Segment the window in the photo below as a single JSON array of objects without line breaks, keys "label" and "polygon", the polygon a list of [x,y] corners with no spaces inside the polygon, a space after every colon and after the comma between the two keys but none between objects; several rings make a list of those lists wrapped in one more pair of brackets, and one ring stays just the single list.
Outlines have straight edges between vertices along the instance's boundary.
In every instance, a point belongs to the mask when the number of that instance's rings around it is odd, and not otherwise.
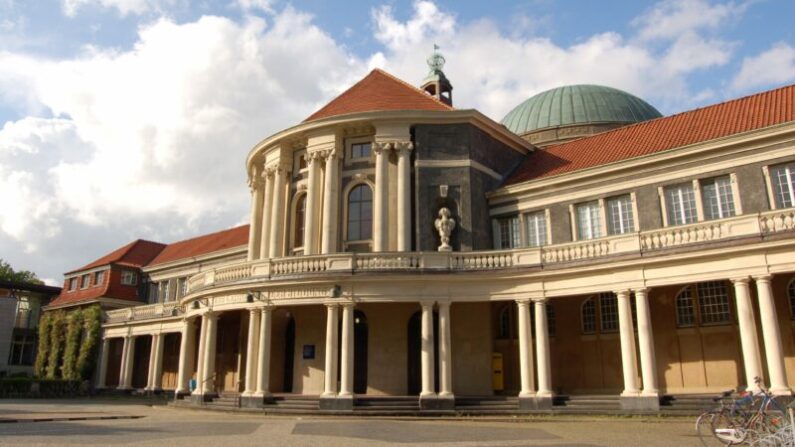
[{"label": "window", "polygon": [[12,339],[10,353],[8,361],[8,365],[13,365],[32,366],[35,358],[36,340],[36,335],[29,333],[27,334],[14,334]]},{"label": "window", "polygon": [[[24,296],[18,296],[17,299],[17,303],[15,323],[14,328],[25,329],[32,328],[31,323],[31,319],[32,313],[31,304],[28,297]],[[34,322],[38,320],[36,319]]]},{"label": "window", "polygon": [[577,232],[577,236],[579,240],[584,240],[602,237],[602,233],[599,203],[598,201],[591,202],[580,204],[576,206]]},{"label": "window", "polygon": [[496,220],[496,229],[498,233],[498,244],[496,248],[503,249],[518,248],[520,244],[520,233],[519,220],[518,216],[513,216],[511,217],[501,218]]},{"label": "window", "polygon": [[353,159],[362,158],[366,158],[370,157],[371,153],[371,143],[367,142],[368,143],[357,143],[351,144],[351,158]]},{"label": "window", "polygon": [[83,288],[87,288],[90,284],[90,274],[83,274],[81,278],[81,289]]},{"label": "window", "polygon": [[618,330],[619,326],[617,298],[615,293],[603,293],[599,295],[601,330],[603,332],[613,332]]},{"label": "window", "polygon": [[789,163],[787,164],[775,166],[770,168],[770,174],[775,204],[777,208],[786,208],[795,206],[795,163]]},{"label": "window", "polygon": [[688,286],[681,290],[676,298],[676,321],[678,327],[692,327],[700,325],[707,325],[726,324],[731,322],[731,314],[727,283],[723,281],[710,281]]},{"label": "window", "polygon": [[666,187],[664,194],[665,194],[667,220],[669,225],[680,225],[693,223],[697,221],[697,212],[694,192],[692,182]]},{"label": "window", "polygon": [[702,181],[702,192],[705,218],[709,220],[730,217],[735,215],[734,197],[733,196],[731,180],[730,176],[724,176]]},{"label": "window", "polygon": [[158,301],[159,289],[159,284],[155,282],[150,282],[149,285],[148,303],[157,303]]},{"label": "window", "polygon": [[304,243],[305,217],[306,213],[306,194],[301,194],[298,198],[296,202],[293,247],[302,247]]},{"label": "window", "polygon": [[161,282],[162,288],[162,293],[161,297],[160,302],[165,302],[170,301],[170,281],[166,280],[166,281]]},{"label": "window", "polygon": [[77,278],[71,278],[69,281],[69,290],[72,291],[76,290],[77,286]]},{"label": "window", "polygon": [[596,310],[595,303],[593,298],[587,298],[583,303],[581,309],[582,331],[585,334],[591,334],[595,333],[596,325]]},{"label": "window", "polygon": [[104,271],[100,271],[95,273],[95,285],[102,285],[104,280]]},{"label": "window", "polygon": [[351,241],[368,240],[372,238],[372,191],[368,184],[360,184],[352,189],[349,194],[348,199],[347,234],[347,240]]},{"label": "window", "polygon": [[537,212],[529,213],[524,215],[526,228],[527,240],[527,245],[530,247],[539,247],[547,244],[547,235],[546,214],[543,210]]},{"label": "window", "polygon": [[634,231],[634,221],[632,201],[631,195],[628,194],[608,199],[606,203],[608,215],[608,235],[615,235],[628,233]]},{"label": "window", "polygon": [[122,272],[121,279],[121,283],[124,285],[136,285],[137,280],[137,276],[135,272],[131,270],[123,270]]},{"label": "window", "polygon": [[187,295],[187,288],[188,280],[187,276],[182,278],[178,279],[178,294],[177,298],[181,298]]}]

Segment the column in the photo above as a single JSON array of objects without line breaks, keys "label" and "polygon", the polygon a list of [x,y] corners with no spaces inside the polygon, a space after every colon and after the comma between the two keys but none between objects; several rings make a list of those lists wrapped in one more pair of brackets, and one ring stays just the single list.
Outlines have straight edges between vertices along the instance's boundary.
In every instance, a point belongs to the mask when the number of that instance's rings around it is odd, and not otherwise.
[{"label": "column", "polygon": [[195,332],[193,319],[184,319],[181,335],[178,370],[178,380],[176,392],[177,396],[188,394],[190,393],[189,381],[192,374],[192,370],[195,351]]},{"label": "column", "polygon": [[638,338],[643,389],[642,390],[642,395],[647,396],[659,396],[655,354],[653,336],[653,331],[648,298],[648,289],[634,289],[637,316]]},{"label": "column", "polygon": [[410,142],[403,142],[398,143],[397,154],[397,228],[397,250],[402,252],[411,250],[411,210],[410,155],[414,145]]},{"label": "column", "polygon": [[261,228],[260,259],[267,259],[270,254],[269,250],[270,236],[270,228],[273,212],[272,207],[274,183],[274,176],[272,170],[263,172],[264,182],[263,213],[261,221]]},{"label": "column", "polygon": [[135,350],[135,345],[136,337],[132,336],[127,336],[128,343],[128,347],[126,353],[125,365],[124,372],[124,378],[123,389],[132,389],[133,369]]},{"label": "column", "polygon": [[551,372],[547,310],[547,304],[545,299],[534,301],[535,313],[535,334],[537,361],[538,389],[537,397],[552,398],[551,377]]},{"label": "column", "polygon": [[322,397],[333,397],[337,395],[337,347],[338,309],[338,304],[327,304],[327,321],[326,336],[325,359],[325,389]]},{"label": "column", "polygon": [[127,353],[130,345],[129,336],[125,336],[123,339],[123,347],[122,352],[120,369],[119,376],[119,380],[118,384],[117,389],[124,389],[124,385],[126,381],[125,375],[126,373]]},{"label": "column", "polygon": [[154,370],[156,361],[155,358],[157,354],[157,340],[160,336],[157,334],[152,334],[151,337],[149,362],[147,376],[147,384],[144,390],[150,391],[154,391],[154,380],[155,374]]},{"label": "column", "polygon": [[274,258],[282,256],[283,250],[283,235],[284,221],[286,217],[285,212],[285,193],[286,171],[284,167],[280,166],[275,169],[272,204],[273,204],[270,215],[271,219],[270,230],[269,253],[269,258]]},{"label": "column", "polygon": [[787,384],[780,330],[771,283],[771,275],[754,277],[756,283],[759,302],[760,316],[769,375],[770,381],[770,392],[779,395],[788,395],[792,394]]},{"label": "column", "polygon": [[202,319],[199,334],[199,339],[198,356],[196,370],[196,387],[193,391],[193,394],[201,395],[203,393],[204,375],[204,367],[205,349],[207,337],[207,320],[204,314],[201,318]]},{"label": "column", "polygon": [[634,331],[632,317],[630,295],[629,290],[616,291],[619,323],[621,352],[624,384],[624,390],[621,395],[624,396],[637,396],[640,392],[637,381],[637,363]]},{"label": "column", "polygon": [[318,254],[315,246],[317,229],[316,223],[317,221],[317,211],[319,195],[320,157],[320,153],[316,152],[307,154],[308,168],[309,172],[308,179],[304,232],[303,251],[304,255]]},{"label": "column", "polygon": [[218,314],[213,312],[207,312],[204,317],[207,326],[205,346],[203,375],[202,379],[203,381],[202,394],[215,394],[215,378],[216,372],[215,368]]},{"label": "column", "polygon": [[103,338],[103,339],[100,357],[99,373],[97,383],[97,388],[105,388],[107,381],[106,374],[107,376],[108,354],[109,356],[110,338]]},{"label": "column", "polygon": [[256,365],[258,365],[258,347],[260,324],[260,309],[249,309],[249,323],[247,339],[246,365],[245,389],[243,394],[247,396],[251,395],[257,390],[257,376]]},{"label": "column", "polygon": [[535,396],[534,383],[533,358],[532,342],[529,301],[527,300],[517,300],[518,310],[518,329],[519,345],[520,365],[521,387],[519,397],[530,397]]},{"label": "column", "polygon": [[249,180],[249,186],[251,190],[251,207],[248,256],[248,261],[259,259],[260,255],[261,237],[261,223],[263,212],[263,185],[257,168],[254,168],[254,172]]},{"label": "column", "polygon": [[155,356],[154,361],[155,361],[153,370],[154,378],[152,384],[152,391],[162,391],[162,385],[163,359],[165,334],[158,334],[156,339],[155,350],[154,348]]},{"label": "column", "polygon": [[752,304],[750,299],[749,278],[732,279],[734,286],[740,334],[746,377],[746,385],[749,390],[758,388],[755,382],[756,378],[763,378],[761,359]]},{"label": "column", "polygon": [[266,397],[270,395],[269,389],[270,373],[271,341],[272,315],[272,308],[268,306],[261,309],[261,317],[258,346],[259,350],[258,356],[257,375],[257,383],[255,395],[259,397]]},{"label": "column", "polygon": [[379,252],[387,251],[388,246],[388,157],[388,151],[391,147],[391,143],[375,143],[371,146],[376,155],[374,203],[373,218],[373,252]]},{"label": "column", "polygon": [[439,354],[440,358],[439,377],[440,381],[439,388],[439,396],[445,398],[453,398],[452,385],[451,328],[450,311],[450,302],[441,300],[438,304],[439,320]]},{"label": "column", "polygon": [[336,149],[326,152],[325,164],[324,191],[322,226],[322,235],[321,254],[327,254],[337,252],[338,229],[339,189],[339,160]]},{"label": "column", "polygon": [[421,302],[422,311],[421,318],[421,360],[422,382],[422,390],[420,396],[423,397],[435,396],[434,366],[435,362],[434,355],[434,338],[435,336],[433,328],[433,301]]},{"label": "column", "polygon": [[341,352],[341,383],[339,397],[353,397],[354,349],[354,310],[353,303],[345,303],[343,306],[341,343],[342,341]]}]

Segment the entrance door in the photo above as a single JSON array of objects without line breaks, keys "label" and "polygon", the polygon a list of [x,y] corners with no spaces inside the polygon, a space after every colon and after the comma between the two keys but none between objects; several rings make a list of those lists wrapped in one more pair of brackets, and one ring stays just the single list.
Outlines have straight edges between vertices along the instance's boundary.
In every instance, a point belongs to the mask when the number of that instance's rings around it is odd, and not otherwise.
[{"label": "entrance door", "polygon": [[240,377],[240,348],[241,312],[235,312],[223,315],[219,320],[216,344],[216,385],[218,392],[236,393],[242,391],[239,389]]},{"label": "entrance door", "polygon": [[147,386],[149,370],[149,363],[151,352],[152,340],[152,336],[139,336],[135,338],[135,349],[133,363],[133,370],[132,387],[138,389],[142,389]]},{"label": "entrance door", "polygon": [[181,338],[181,333],[169,333],[167,334],[161,334],[164,338],[163,360],[162,389],[169,390],[177,388],[177,377],[179,365],[179,354]]},{"label": "entrance door", "polygon": [[123,338],[111,338],[108,351],[107,367],[105,381],[106,388],[116,388],[119,384],[119,378],[121,369],[122,355],[124,340]]},{"label": "entrance door", "polygon": [[[407,330],[408,349],[407,374],[408,381],[407,390],[409,395],[418,395],[421,391],[422,384],[421,377],[421,310],[413,314],[408,321]],[[435,391],[438,391],[439,379],[438,362],[435,360],[438,359],[438,336],[434,336],[434,373]],[[435,311],[433,314],[433,333],[438,335],[438,315]]]},{"label": "entrance door", "polygon": [[288,393],[293,393],[293,388],[294,358],[295,352],[295,318],[289,317],[285,332],[284,370],[283,385],[283,392]]},{"label": "entrance door", "polygon": [[368,325],[366,317],[363,312],[356,310],[354,314],[354,394],[366,394],[367,390],[368,368]]}]

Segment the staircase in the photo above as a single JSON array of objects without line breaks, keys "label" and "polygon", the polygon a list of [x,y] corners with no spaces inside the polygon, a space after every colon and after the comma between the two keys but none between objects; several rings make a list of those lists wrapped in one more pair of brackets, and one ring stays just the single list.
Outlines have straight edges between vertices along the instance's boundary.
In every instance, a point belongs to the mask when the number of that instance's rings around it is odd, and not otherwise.
[{"label": "staircase", "polygon": [[210,401],[205,403],[206,406],[217,409],[221,410],[225,410],[238,409],[240,406],[240,398],[239,394],[235,393],[223,393],[218,396],[214,398]]},{"label": "staircase", "polygon": [[673,415],[695,415],[700,414],[705,411],[716,407],[717,403],[712,399],[717,396],[714,394],[689,394],[685,395],[665,395],[660,398],[660,412],[664,414]]},{"label": "staircase", "polygon": [[518,398],[513,396],[471,396],[467,397],[456,397],[455,408],[456,412],[463,414],[496,414],[513,414],[518,412],[519,408]]},{"label": "staircase", "polygon": [[317,413],[319,410],[319,398],[316,396],[308,396],[284,394],[286,395],[274,395],[272,401],[264,406],[265,412],[292,414],[300,414]]},{"label": "staircase", "polygon": [[354,401],[354,412],[360,414],[405,415],[410,415],[419,413],[420,409],[419,404],[419,400],[417,396],[357,396]]},{"label": "staircase", "polygon": [[579,414],[589,415],[604,414],[619,414],[623,413],[621,409],[620,398],[618,395],[578,395],[572,396],[564,395],[554,396],[552,413]]}]

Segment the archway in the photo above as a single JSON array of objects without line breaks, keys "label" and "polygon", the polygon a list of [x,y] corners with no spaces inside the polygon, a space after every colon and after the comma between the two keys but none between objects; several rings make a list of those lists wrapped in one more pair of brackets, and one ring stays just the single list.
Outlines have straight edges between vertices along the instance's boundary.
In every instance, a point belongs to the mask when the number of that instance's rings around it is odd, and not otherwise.
[{"label": "archway", "polygon": [[[422,386],[421,372],[421,345],[422,341],[421,328],[421,311],[416,311],[409,319],[407,327],[408,352],[407,361],[407,389],[409,395],[416,395],[420,394]],[[435,391],[438,391],[439,378],[438,363],[436,360],[439,354],[438,349],[438,336],[434,336],[434,377]],[[433,317],[433,328],[434,334],[438,334],[438,313],[434,310]]]}]

